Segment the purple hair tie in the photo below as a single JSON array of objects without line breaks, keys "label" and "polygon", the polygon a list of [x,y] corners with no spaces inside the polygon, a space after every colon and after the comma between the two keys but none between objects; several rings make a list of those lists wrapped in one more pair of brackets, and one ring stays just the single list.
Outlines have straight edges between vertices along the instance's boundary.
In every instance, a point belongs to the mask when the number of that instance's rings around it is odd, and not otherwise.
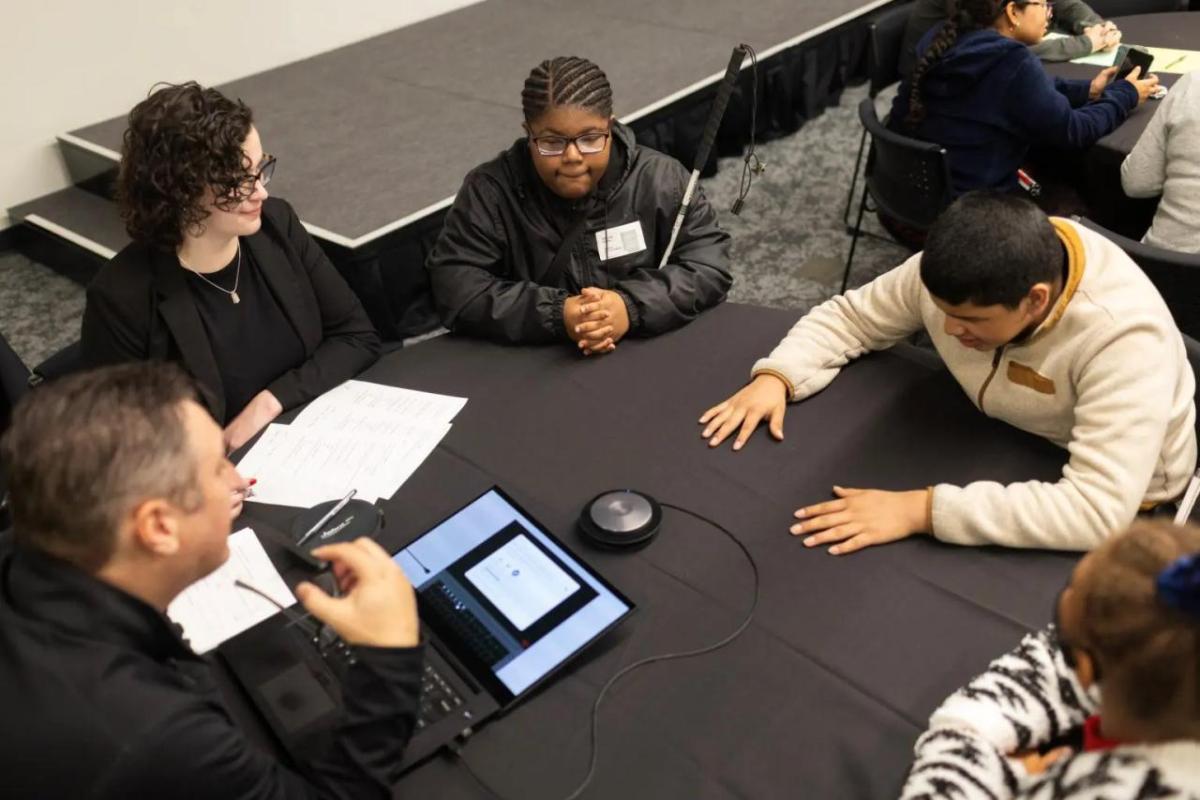
[{"label": "purple hair tie", "polygon": [[1161,602],[1200,621],[1200,553],[1194,553],[1180,558],[1173,562],[1158,575],[1156,582],[1157,596]]}]

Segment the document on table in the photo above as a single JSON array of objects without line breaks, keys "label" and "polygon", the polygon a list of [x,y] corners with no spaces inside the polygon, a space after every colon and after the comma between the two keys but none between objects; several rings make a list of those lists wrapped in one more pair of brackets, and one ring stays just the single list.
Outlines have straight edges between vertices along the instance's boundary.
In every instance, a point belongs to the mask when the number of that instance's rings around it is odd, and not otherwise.
[{"label": "document on table", "polygon": [[1200,51],[1153,47],[1146,48],[1154,57],[1150,72],[1185,74],[1193,71],[1200,70]]},{"label": "document on table", "polygon": [[[1071,63],[1095,66],[1105,68],[1113,66],[1118,48],[1114,47],[1107,51],[1097,52],[1071,60]],[[1048,40],[1058,38],[1066,38],[1064,34],[1058,33],[1047,33],[1044,38]]]},{"label": "document on table", "polygon": [[451,428],[450,422],[466,404],[466,399],[350,379],[315,399],[289,425],[271,424],[238,465],[240,473],[258,479],[250,501],[306,508],[328,500],[340,499],[353,489],[357,491],[357,498],[373,502],[380,498],[390,498],[424,461]]},{"label": "document on table", "polygon": [[[1183,74],[1200,69],[1200,51],[1146,46],[1138,46],[1153,56],[1150,73],[1170,73]],[[1117,48],[1111,50],[1093,54],[1072,60],[1072,63],[1106,67],[1114,66]],[[1062,35],[1047,34],[1046,38]]]},{"label": "document on table", "polygon": [[184,633],[196,653],[202,654],[275,614],[279,609],[253,591],[237,587],[234,582],[240,580],[265,593],[285,608],[294,605],[297,601],[266,553],[253,530],[247,527],[229,536],[229,560],[215,571],[186,589],[167,607],[167,616],[184,628]]},{"label": "document on table", "polygon": [[344,430],[348,423],[369,421],[373,424],[391,422],[412,425],[447,425],[466,404],[467,399],[382,385],[358,380],[350,380],[325,393],[310,403],[293,421],[292,426],[317,427],[338,431]]},{"label": "document on table", "polygon": [[373,502],[380,498],[389,498],[424,461],[450,429],[450,424],[410,425],[378,420],[370,422],[348,422],[344,433],[317,427],[271,424],[238,466],[240,473],[257,478],[254,493],[248,501],[300,507],[309,507],[324,501],[343,498],[351,489],[357,489],[357,498]]}]

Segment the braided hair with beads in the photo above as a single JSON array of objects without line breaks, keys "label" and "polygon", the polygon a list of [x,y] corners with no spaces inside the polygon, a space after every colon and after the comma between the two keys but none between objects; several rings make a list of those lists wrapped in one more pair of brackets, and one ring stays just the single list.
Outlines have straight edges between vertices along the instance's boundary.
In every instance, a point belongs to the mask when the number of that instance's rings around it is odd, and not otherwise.
[{"label": "braided hair with beads", "polygon": [[1011,0],[954,0],[951,4],[949,17],[936,34],[915,65],[910,83],[909,110],[904,122],[910,128],[915,128],[925,119],[926,111],[921,95],[921,81],[929,70],[955,43],[960,35],[992,26]]},{"label": "braided hair with beads", "polygon": [[612,90],[606,75],[597,65],[587,59],[575,56],[560,56],[543,61],[534,68],[526,80],[522,92],[522,105],[525,121],[531,123],[552,107],[565,106],[575,106],[605,117],[612,116]]}]

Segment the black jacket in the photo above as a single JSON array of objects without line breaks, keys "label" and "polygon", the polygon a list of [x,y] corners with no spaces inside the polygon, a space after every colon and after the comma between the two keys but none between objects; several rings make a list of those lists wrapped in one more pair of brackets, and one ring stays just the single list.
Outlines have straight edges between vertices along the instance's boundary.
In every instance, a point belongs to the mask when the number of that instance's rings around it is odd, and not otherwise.
[{"label": "black jacket", "polygon": [[405,744],[414,726],[422,667],[421,648],[356,648],[357,663],[344,676],[345,714],[324,755],[305,767],[305,775],[290,770],[249,743],[227,712],[206,662],[191,652],[169,619],[141,601],[60,561],[7,544],[0,555],[0,764],[4,775],[2,795],[10,800],[173,798],[210,798],[214,800],[390,797]]},{"label": "black jacket", "polygon": [[[256,234],[243,238],[271,290],[302,343],[306,359],[299,367],[285,372],[267,386],[286,410],[309,400],[362,371],[377,359],[381,343],[359,300],[302,225],[289,203],[270,197],[263,205],[262,226]],[[82,326],[83,359],[89,367],[142,359],[163,359],[179,362],[200,384],[204,402],[217,421],[227,421],[242,409],[225,409],[224,392],[217,363],[176,255],[136,243],[129,245],[101,269],[89,287]],[[247,343],[248,353],[252,354],[253,343]]]},{"label": "black jacket", "polygon": [[[548,342],[568,338],[562,321],[563,301],[588,285],[616,290],[625,298],[632,335],[654,335],[681,326],[723,300],[731,283],[728,234],[719,227],[713,210],[698,187],[669,263],[663,270],[656,269],[669,237],[690,174],[678,161],[636,143],[630,128],[614,122],[613,151],[608,170],[591,196],[574,203],[557,197],[537,178],[525,138],[467,175],[427,263],[437,307],[446,326],[456,331],[512,342]],[[602,262],[595,234],[634,221],[640,222],[647,249]],[[558,278],[546,274],[566,234],[582,213],[588,222]]]}]

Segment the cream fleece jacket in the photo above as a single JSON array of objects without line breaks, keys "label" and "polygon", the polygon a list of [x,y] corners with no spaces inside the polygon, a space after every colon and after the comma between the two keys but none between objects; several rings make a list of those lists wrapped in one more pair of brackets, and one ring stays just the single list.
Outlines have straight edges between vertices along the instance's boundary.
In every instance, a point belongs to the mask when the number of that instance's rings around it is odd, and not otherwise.
[{"label": "cream fleece jacket", "polygon": [[1031,481],[1004,485],[986,480],[962,486],[938,484],[931,494],[932,534],[949,543],[1088,550],[1131,523],[1141,505],[1177,499],[1183,492],[1197,461],[1193,378],[1181,337],[1162,298],[1137,265],[1108,240],[1069,221],[1051,219],[1068,254],[1068,279],[1050,315],[1027,340],[988,353],[966,348],[944,331],[945,318],[919,279],[920,254],[863,287],[831,299],[802,318],[770,355],[755,364],[752,374],[772,373],[788,383],[791,401],[801,400],[825,388],[850,359],[890,346],[924,327],[951,373],[983,413],[1050,440],[1069,451],[1069,460],[1058,483]]}]

